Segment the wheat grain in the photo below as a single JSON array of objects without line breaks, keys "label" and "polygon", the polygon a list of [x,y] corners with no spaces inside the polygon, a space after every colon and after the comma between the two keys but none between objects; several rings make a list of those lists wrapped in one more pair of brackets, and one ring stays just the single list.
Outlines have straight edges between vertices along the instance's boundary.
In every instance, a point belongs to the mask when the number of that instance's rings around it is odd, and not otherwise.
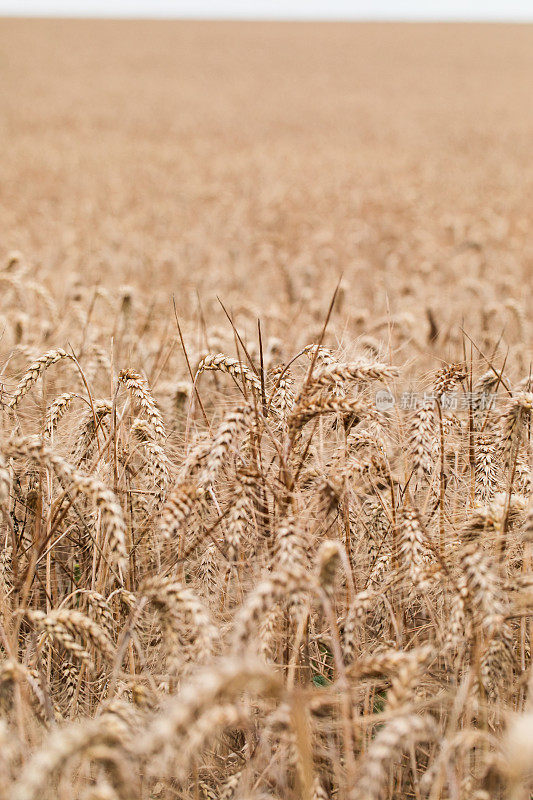
[{"label": "wheat grain", "polygon": [[243,380],[248,385],[256,392],[261,392],[261,384],[259,378],[245,365],[239,360],[220,353],[205,356],[200,362],[196,371],[195,380],[205,371],[220,371],[232,375],[238,382]]},{"label": "wheat grain", "polygon": [[162,416],[157,406],[153,397],[149,386],[147,380],[133,370],[127,369],[121,371],[118,378],[119,382],[123,384],[137,401],[141,410],[147,416],[155,434],[160,438],[165,438],[165,429]]},{"label": "wheat grain", "polygon": [[48,351],[38,358],[28,366],[17,386],[9,403],[10,409],[15,409],[23,398],[46,370],[50,366],[65,358],[71,358],[70,354],[60,348]]}]

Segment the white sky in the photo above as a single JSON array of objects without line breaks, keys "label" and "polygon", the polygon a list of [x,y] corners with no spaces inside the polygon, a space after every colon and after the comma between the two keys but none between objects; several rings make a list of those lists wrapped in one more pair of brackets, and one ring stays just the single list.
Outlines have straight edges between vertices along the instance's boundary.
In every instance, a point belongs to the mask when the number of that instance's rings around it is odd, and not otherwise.
[{"label": "white sky", "polygon": [[0,14],[83,16],[113,16],[225,18],[367,19],[468,19],[522,21],[533,21],[533,0],[0,0]]}]

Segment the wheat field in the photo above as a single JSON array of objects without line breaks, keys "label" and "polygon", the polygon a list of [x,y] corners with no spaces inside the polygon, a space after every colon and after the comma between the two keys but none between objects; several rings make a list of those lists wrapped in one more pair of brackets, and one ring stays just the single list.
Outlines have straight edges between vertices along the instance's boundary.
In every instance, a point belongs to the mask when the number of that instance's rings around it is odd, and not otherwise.
[{"label": "wheat field", "polygon": [[529,800],[533,786],[533,510],[530,426],[533,407],[531,302],[533,193],[532,26],[52,21],[0,19],[0,532],[0,800]]}]

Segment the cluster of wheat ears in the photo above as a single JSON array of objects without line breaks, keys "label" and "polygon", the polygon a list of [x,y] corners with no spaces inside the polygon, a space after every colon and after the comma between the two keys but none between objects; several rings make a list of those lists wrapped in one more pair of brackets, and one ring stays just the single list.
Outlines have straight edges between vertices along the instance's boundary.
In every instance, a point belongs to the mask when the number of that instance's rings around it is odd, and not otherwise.
[{"label": "cluster of wheat ears", "polygon": [[[397,363],[385,338],[360,337],[349,349],[327,345],[337,295],[325,307],[313,341],[296,350],[258,329],[246,338],[228,310],[227,331],[205,329],[199,340],[172,315],[164,337],[150,312],[128,287],[115,294],[79,287],[70,297],[67,319],[78,321],[79,338],[57,347],[45,322],[61,317],[52,295],[13,254],[0,273],[6,304],[30,297],[43,346],[28,345],[18,317],[5,315],[1,370],[0,527],[0,799],[81,798],[85,800],[283,798],[356,800],[528,798],[533,763],[533,677],[531,670],[533,599],[530,423],[533,395],[524,353],[510,361],[463,332],[459,357],[417,377],[417,393],[402,401],[414,365]],[[432,322],[427,339],[434,345],[440,333]],[[380,389],[391,402],[375,403]]]}]

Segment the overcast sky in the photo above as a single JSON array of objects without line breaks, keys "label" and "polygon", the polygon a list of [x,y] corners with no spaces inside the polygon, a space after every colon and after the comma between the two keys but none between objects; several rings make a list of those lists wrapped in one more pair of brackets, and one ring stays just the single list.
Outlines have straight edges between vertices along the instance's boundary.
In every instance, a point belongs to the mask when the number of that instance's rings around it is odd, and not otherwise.
[{"label": "overcast sky", "polygon": [[0,0],[0,14],[83,16],[127,16],[244,18],[397,19],[464,19],[533,21],[533,0]]}]

